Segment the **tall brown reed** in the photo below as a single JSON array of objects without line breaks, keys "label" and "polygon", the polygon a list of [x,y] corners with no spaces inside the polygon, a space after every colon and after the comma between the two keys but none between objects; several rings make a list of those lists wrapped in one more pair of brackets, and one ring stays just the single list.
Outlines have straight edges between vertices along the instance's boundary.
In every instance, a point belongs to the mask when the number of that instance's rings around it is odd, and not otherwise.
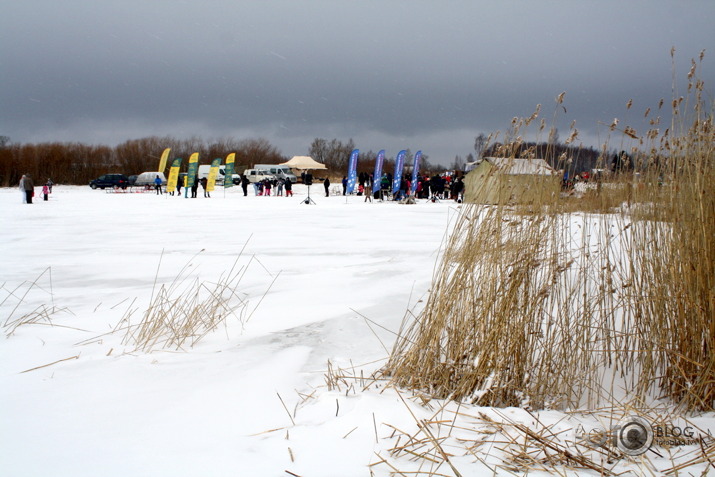
[{"label": "tall brown reed", "polygon": [[633,278],[641,292],[631,300],[632,308],[644,328],[644,343],[658,351],[648,356],[649,373],[643,378],[657,382],[661,392],[689,409],[713,409],[715,402],[715,260],[715,128],[713,124],[713,103],[706,103],[703,83],[694,76],[696,64],[688,77],[688,91],[693,93],[687,100],[679,98],[672,102],[674,122],[660,139],[663,161],[645,176],[645,181],[664,184],[656,188],[637,187],[635,193],[636,201],[650,205],[645,218],[636,217],[633,240],[628,252],[634,265]]},{"label": "tall brown reed", "polygon": [[[465,205],[452,233],[424,310],[397,341],[384,371],[397,385],[427,391],[438,397],[469,400],[483,405],[569,408],[627,401],[645,403],[663,397],[688,409],[713,409],[715,374],[715,237],[715,133],[712,104],[703,99],[703,84],[690,74],[687,100],[673,100],[673,125],[661,133],[657,119],[650,121],[654,128],[640,135],[632,127],[610,128],[633,142],[634,171],[611,176],[586,193],[585,200],[561,197],[555,201],[547,190],[527,205],[504,200],[495,206]],[[513,121],[504,149],[505,155],[519,150],[520,130],[536,118]],[[604,153],[604,166],[611,165]]]}]

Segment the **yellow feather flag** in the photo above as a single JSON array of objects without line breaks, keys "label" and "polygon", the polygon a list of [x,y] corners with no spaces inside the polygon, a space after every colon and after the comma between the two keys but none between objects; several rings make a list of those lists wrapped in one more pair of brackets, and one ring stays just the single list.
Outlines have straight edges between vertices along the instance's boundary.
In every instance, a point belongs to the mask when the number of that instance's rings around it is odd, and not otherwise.
[{"label": "yellow feather flag", "polygon": [[170,151],[170,148],[166,148],[163,152],[160,159],[159,166],[157,170],[158,172],[162,172],[163,173],[165,171]]},{"label": "yellow feather flag", "polygon": [[219,167],[221,162],[221,158],[215,158],[212,162],[207,179],[206,191],[210,192],[214,190],[214,189]]},{"label": "yellow feather flag", "polygon": [[233,186],[234,165],[236,153],[230,153],[226,158],[226,163],[224,179],[224,188],[228,188]]},{"label": "yellow feather flag", "polygon": [[167,183],[166,190],[169,191],[173,191],[176,187],[178,182],[179,172],[182,160],[181,158],[177,158],[173,160],[173,162],[170,171]]},{"label": "yellow feather flag", "polygon": [[197,151],[196,153],[192,153],[189,159],[189,164],[187,174],[187,187],[192,187],[197,179],[198,169],[199,154]]}]

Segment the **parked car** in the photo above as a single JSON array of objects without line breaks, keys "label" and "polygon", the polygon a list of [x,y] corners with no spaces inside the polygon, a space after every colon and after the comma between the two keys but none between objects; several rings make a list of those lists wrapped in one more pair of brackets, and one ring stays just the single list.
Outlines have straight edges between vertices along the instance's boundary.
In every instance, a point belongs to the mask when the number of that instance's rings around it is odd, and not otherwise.
[{"label": "parked car", "polygon": [[108,188],[119,188],[126,189],[129,185],[129,180],[127,176],[123,174],[105,174],[89,182],[89,186],[93,189],[97,189],[98,188],[103,189]]}]

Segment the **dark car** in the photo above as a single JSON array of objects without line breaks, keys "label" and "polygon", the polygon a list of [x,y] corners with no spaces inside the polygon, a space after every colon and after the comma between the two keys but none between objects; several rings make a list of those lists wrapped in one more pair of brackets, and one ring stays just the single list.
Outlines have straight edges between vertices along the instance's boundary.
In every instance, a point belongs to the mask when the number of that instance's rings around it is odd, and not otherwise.
[{"label": "dark car", "polygon": [[123,174],[105,174],[89,182],[89,184],[92,189],[96,189],[98,188],[103,189],[108,188],[119,188],[126,189],[129,185],[129,181],[128,177]]}]

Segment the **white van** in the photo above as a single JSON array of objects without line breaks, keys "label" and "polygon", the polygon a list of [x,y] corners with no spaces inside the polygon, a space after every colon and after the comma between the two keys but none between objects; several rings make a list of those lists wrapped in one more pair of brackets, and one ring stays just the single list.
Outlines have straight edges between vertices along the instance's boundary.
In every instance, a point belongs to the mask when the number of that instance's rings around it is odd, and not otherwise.
[{"label": "white van", "polygon": [[[218,173],[216,177],[216,184],[221,186],[224,182],[225,176],[226,170],[225,172],[226,165],[218,165]],[[199,165],[198,174],[198,179],[204,178],[208,178],[209,172],[212,165]],[[232,180],[233,184],[240,184],[240,175],[234,173],[232,176]]]},{"label": "white van", "polygon": [[252,183],[260,182],[266,179],[271,180],[277,179],[277,177],[269,172],[268,170],[264,169],[252,169],[245,169],[244,174],[248,179]]},{"label": "white van", "polygon": [[144,172],[139,174],[134,182],[133,186],[138,187],[144,187],[149,186],[154,187],[156,178],[158,175],[162,182],[162,186],[166,186],[167,181],[163,172]]},{"label": "white van", "polygon": [[265,173],[274,176],[277,178],[281,178],[285,180],[290,180],[292,184],[297,182],[297,177],[292,172],[290,167],[282,165],[272,164],[257,164],[252,168],[255,170],[259,170],[268,171]]}]

